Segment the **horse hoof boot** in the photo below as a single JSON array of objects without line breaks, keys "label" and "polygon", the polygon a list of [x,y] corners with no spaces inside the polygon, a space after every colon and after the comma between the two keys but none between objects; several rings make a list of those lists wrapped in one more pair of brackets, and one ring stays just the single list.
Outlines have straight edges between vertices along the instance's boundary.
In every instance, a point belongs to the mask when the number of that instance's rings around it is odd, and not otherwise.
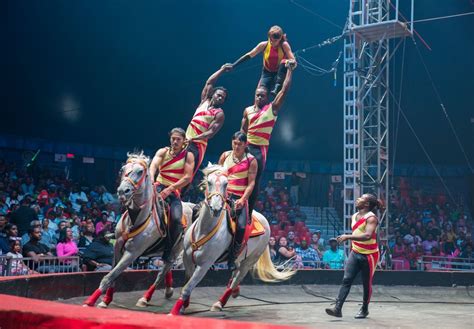
[{"label": "horse hoof boot", "polygon": [[107,308],[108,306],[105,302],[101,301],[97,306],[97,308]]},{"label": "horse hoof boot", "polygon": [[173,296],[174,290],[172,287],[166,287],[165,290],[165,297],[166,299],[170,299]]},{"label": "horse hoof boot", "polygon": [[148,301],[143,297],[142,297],[137,301],[136,306],[139,307],[144,308],[148,306]]},{"label": "horse hoof boot", "polygon": [[211,312],[218,312],[222,311],[223,308],[221,302],[219,301],[215,303],[214,303],[210,309]]},{"label": "horse hoof boot", "polygon": [[238,287],[232,290],[232,295],[231,293],[232,298],[238,298],[236,297],[240,296],[240,287]]}]

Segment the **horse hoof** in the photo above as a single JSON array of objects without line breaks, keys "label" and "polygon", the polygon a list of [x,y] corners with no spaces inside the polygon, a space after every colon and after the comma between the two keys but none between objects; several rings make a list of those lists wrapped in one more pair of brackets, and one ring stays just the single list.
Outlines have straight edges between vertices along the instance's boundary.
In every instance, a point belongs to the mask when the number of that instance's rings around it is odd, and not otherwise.
[{"label": "horse hoof", "polygon": [[166,299],[170,299],[173,296],[174,290],[172,287],[169,287],[165,288],[165,297]]},{"label": "horse hoof", "polygon": [[182,308],[178,311],[180,312],[173,312],[173,310],[169,313],[166,315],[171,316],[175,316],[184,315],[184,307],[180,307]]},{"label": "horse hoof", "polygon": [[139,307],[144,308],[148,306],[148,301],[143,297],[141,298],[137,301],[136,306]]},{"label": "horse hoof", "polygon": [[97,308],[107,308],[108,306],[106,303],[102,301],[103,302],[100,302],[97,306]]},{"label": "horse hoof", "polygon": [[93,306],[86,304],[81,305],[84,307],[91,307]]},{"label": "horse hoof", "polygon": [[221,302],[219,301],[215,303],[214,303],[211,308],[210,311],[213,312],[221,312],[223,308]]}]

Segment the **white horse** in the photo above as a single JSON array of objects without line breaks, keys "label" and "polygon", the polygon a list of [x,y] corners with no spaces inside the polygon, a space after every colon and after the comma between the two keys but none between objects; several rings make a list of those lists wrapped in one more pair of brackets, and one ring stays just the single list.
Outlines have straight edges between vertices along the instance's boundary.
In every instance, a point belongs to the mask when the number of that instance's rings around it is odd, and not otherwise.
[{"label": "white horse", "polygon": [[[198,218],[185,233],[184,240],[184,249],[183,260],[188,280],[182,290],[181,295],[170,312],[170,316],[184,314],[185,308],[189,305],[191,292],[203,278],[211,266],[217,261],[221,261],[225,259],[219,259],[229,247],[233,238],[229,231],[227,218],[228,214],[228,207],[226,202],[227,176],[226,170],[223,166],[209,164],[203,171],[205,176],[203,182],[206,186],[205,199],[202,205]],[[260,213],[252,211],[265,230],[264,234],[249,239],[236,261],[236,269],[232,274],[231,279],[224,293],[216,303],[211,307],[211,311],[221,311],[231,295],[235,298],[239,295],[239,284],[251,268],[254,268],[258,278],[266,282],[275,282],[289,279],[296,272],[289,269],[279,272],[274,266],[271,260],[268,244],[270,236],[270,230],[268,222]]]},{"label": "white horse", "polygon": [[[152,249],[158,249],[159,253],[163,251],[163,245],[167,235],[164,220],[167,214],[163,200],[155,190],[152,179],[149,175],[149,158],[141,154],[128,154],[128,160],[120,170],[121,181],[117,190],[120,201],[128,208],[117,224],[115,232],[116,242],[114,246],[114,265],[112,269],[101,281],[98,289],[84,302],[84,306],[94,306],[99,297],[105,292],[106,294],[98,307],[106,308],[113,299],[115,281],[122,272],[126,269],[139,257]],[[146,306],[154,291],[166,276],[165,285],[165,295],[168,299],[172,296],[173,290],[171,286],[172,278],[170,270],[176,258],[182,250],[182,238],[180,237],[174,245],[168,260],[159,272],[155,281],[142,298],[137,302],[137,306]],[[187,220],[191,218],[192,210],[187,206],[183,205],[183,212]],[[157,248],[151,248],[160,243]]]}]

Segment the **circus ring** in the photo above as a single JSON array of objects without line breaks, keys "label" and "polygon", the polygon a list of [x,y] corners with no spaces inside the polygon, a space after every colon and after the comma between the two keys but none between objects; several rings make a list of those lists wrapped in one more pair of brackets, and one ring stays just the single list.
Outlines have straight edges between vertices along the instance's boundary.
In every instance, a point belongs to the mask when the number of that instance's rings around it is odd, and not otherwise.
[{"label": "circus ring", "polygon": [[135,303],[151,283],[156,275],[156,271],[127,271],[119,279],[116,286],[117,292],[109,309],[85,308],[81,306],[84,298],[96,289],[104,273],[96,272],[65,274],[38,275],[0,278],[0,328],[214,328],[275,328],[282,326],[302,326],[320,328],[349,326],[362,328],[395,326],[400,327],[470,327],[474,320],[474,290],[471,294],[471,287],[474,283],[474,273],[464,272],[434,272],[378,271],[374,279],[374,289],[369,318],[365,320],[357,320],[352,317],[360,306],[362,288],[357,281],[344,307],[342,319],[331,318],[323,312],[336,295],[344,272],[336,270],[311,270],[300,271],[288,282],[276,284],[264,284],[248,275],[245,279],[241,291],[242,295],[236,299],[231,299],[223,312],[208,312],[209,308],[222,292],[228,280],[229,272],[222,271],[210,271],[193,294],[191,304],[187,311],[188,316],[172,317],[166,315],[179,294],[179,289],[184,281],[184,271],[174,271],[175,294],[171,300],[165,300],[162,292],[157,291],[148,309],[135,308]]}]

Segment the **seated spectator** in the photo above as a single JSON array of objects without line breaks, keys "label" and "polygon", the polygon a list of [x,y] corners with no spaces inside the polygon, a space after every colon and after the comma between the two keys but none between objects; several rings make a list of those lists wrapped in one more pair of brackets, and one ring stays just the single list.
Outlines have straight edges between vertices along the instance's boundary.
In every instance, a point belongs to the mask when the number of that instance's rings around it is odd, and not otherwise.
[{"label": "seated spectator", "polygon": [[[21,240],[21,244],[24,246],[30,239],[30,234],[28,233],[26,233],[22,235]],[[30,224],[30,229],[33,228],[38,227],[41,229],[42,226],[40,221],[38,220],[32,220]]]},{"label": "seated spectator", "polygon": [[320,257],[322,256],[322,252],[325,248],[324,247],[324,240],[321,236],[321,231],[319,230],[317,230],[312,234],[311,239],[310,246],[317,251],[320,255]]},{"label": "seated spectator", "polygon": [[95,231],[94,224],[91,222],[86,223],[86,225],[82,234],[79,240],[78,248],[85,248],[89,246],[93,241],[95,237]]},{"label": "seated spectator", "polygon": [[289,248],[296,249],[298,247],[298,243],[296,241],[295,232],[293,231],[289,231],[287,237],[287,245]]},{"label": "seated spectator", "polygon": [[45,257],[49,257],[53,256],[50,251],[48,247],[40,242],[42,235],[41,231],[41,227],[35,226],[34,228],[30,228],[30,238],[29,242],[24,245],[23,249],[23,253],[25,257],[29,257],[33,259],[33,262],[28,266],[32,269],[38,272],[43,273],[51,273],[56,271],[55,266],[46,265],[42,261]]},{"label": "seated spectator", "polygon": [[102,230],[98,236],[86,249],[83,255],[84,260],[84,264],[87,266],[87,270],[103,271],[107,271],[111,269],[113,263],[114,249],[107,235],[111,232],[107,230]]},{"label": "seated spectator", "polygon": [[[60,231],[58,243],[56,247],[56,252],[58,257],[72,257],[78,255],[78,248],[76,244],[73,240],[73,234],[71,228],[65,228]],[[79,270],[78,266],[79,264],[75,262],[70,259],[66,259],[63,263],[62,268],[63,268],[61,272],[74,272]]]},{"label": "seated spectator", "polygon": [[115,200],[111,193],[109,193],[104,185],[101,185],[99,188],[99,195],[100,193],[99,199],[103,204],[107,205],[115,202]]},{"label": "seated spectator", "polygon": [[6,236],[6,233],[4,231],[5,227],[8,222],[8,220],[6,218],[5,213],[1,213],[0,211],[0,235],[2,236]]},{"label": "seated spectator", "polygon": [[10,223],[17,225],[19,232],[20,236],[28,232],[31,222],[35,220],[38,220],[36,212],[30,208],[30,202],[28,198],[24,198],[21,202],[21,206],[15,211],[11,214]]},{"label": "seated spectator", "polygon": [[392,257],[393,269],[396,270],[409,270],[408,251],[407,246],[401,236],[397,238],[396,243],[392,251]]},{"label": "seated spectator", "polygon": [[460,253],[459,258],[468,259],[469,259],[472,261],[474,261],[474,255],[473,248],[472,244],[467,244],[464,250]]},{"label": "seated spectator", "polygon": [[7,253],[7,256],[13,258],[10,262],[10,268],[9,275],[22,275],[38,273],[29,268],[23,261],[23,258],[21,246],[21,242],[18,240],[11,240],[11,251]]},{"label": "seated spectator", "polygon": [[323,261],[325,268],[336,269],[342,269],[344,265],[344,254],[342,249],[341,251],[338,247],[337,239],[333,238],[331,238],[330,240],[329,238],[329,243],[330,249],[325,251],[323,255]]},{"label": "seated spectator", "polygon": [[111,222],[108,221],[108,213],[105,211],[103,211],[101,215],[100,221],[96,223],[95,230],[96,235],[100,235],[98,234],[103,230],[111,230]]},{"label": "seated spectator", "polygon": [[275,237],[271,236],[269,239],[269,247],[271,259],[274,264],[275,262],[277,257],[276,242]]},{"label": "seated spectator", "polygon": [[273,186],[273,182],[270,180],[267,185],[265,189],[265,194],[266,192],[267,197],[273,197],[274,191],[275,193],[275,188]]},{"label": "seated spectator", "polygon": [[433,240],[433,237],[432,233],[428,233],[427,238],[426,240],[422,242],[422,245],[425,255],[430,255],[433,247],[439,247],[439,245],[437,241]]},{"label": "seated spectator", "polygon": [[312,268],[319,268],[321,264],[319,264],[321,260],[317,251],[308,245],[308,243],[304,237],[301,241],[300,246],[296,247],[297,262],[298,262],[303,266],[301,267],[309,269]]},{"label": "seated spectator", "polygon": [[438,241],[440,238],[441,233],[439,228],[435,226],[434,222],[433,221],[429,221],[431,222],[428,222],[426,230],[427,234],[429,234],[431,233],[433,237],[433,239]]},{"label": "seated spectator", "polygon": [[277,259],[280,264],[285,263],[292,259],[296,254],[296,251],[292,248],[287,246],[287,240],[285,236],[279,238],[278,243],[277,255]]},{"label": "seated spectator", "polygon": [[78,186],[77,184],[73,186],[72,191],[69,196],[69,200],[72,204],[73,209],[77,212],[81,211],[81,207],[83,204],[87,204],[88,200],[87,196],[84,192],[80,190],[79,185]]},{"label": "seated spectator", "polygon": [[416,229],[412,227],[410,230],[410,233],[405,235],[404,238],[404,240],[409,247],[411,248],[411,251],[415,251],[417,245],[421,245],[422,241],[422,240],[420,236],[416,234]]},{"label": "seated spectator", "polygon": [[55,233],[55,234],[57,241],[59,241],[59,237],[60,233],[63,229],[67,227],[67,222],[65,221],[60,221],[58,224],[58,228]]},{"label": "seated spectator", "polygon": [[54,230],[49,227],[50,223],[50,222],[48,218],[44,218],[42,224],[42,238],[40,242],[46,245],[51,250],[55,250],[57,242],[56,233]]}]

